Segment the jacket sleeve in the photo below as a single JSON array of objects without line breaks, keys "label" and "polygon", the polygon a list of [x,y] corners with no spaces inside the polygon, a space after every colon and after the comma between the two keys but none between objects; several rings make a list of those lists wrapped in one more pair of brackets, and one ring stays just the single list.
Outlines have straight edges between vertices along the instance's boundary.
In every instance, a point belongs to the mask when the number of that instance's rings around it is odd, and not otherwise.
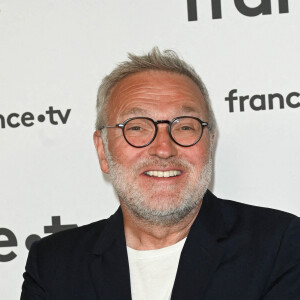
[{"label": "jacket sleeve", "polygon": [[37,243],[34,243],[31,247],[27,261],[25,269],[25,272],[23,276],[24,277],[24,281],[22,287],[21,300],[44,300],[48,299],[46,292],[39,278],[38,270],[37,247]]},{"label": "jacket sleeve", "polygon": [[269,282],[266,288],[264,296],[262,300],[300,300],[300,218],[294,218],[290,223],[281,240],[280,247],[279,246],[277,257],[274,263]]}]

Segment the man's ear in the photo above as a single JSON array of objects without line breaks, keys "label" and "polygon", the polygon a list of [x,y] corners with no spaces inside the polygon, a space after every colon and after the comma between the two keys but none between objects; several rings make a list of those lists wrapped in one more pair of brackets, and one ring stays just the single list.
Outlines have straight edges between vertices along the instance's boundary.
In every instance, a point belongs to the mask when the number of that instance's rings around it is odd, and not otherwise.
[{"label": "man's ear", "polygon": [[98,156],[101,169],[104,173],[108,173],[109,172],[109,168],[106,157],[104,149],[103,139],[102,141],[100,130],[96,130],[94,133],[93,137],[94,143]]}]

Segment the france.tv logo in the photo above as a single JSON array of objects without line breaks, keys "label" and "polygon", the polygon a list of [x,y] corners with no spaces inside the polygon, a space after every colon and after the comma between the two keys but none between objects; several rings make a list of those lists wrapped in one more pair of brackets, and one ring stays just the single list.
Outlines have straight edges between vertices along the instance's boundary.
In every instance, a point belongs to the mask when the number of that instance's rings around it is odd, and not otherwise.
[{"label": "france.tv logo", "polygon": [[8,127],[14,128],[18,128],[20,126],[30,127],[34,125],[36,121],[42,123],[46,121],[53,125],[66,124],[70,115],[71,109],[68,109],[64,112],[58,109],[54,109],[53,106],[49,106],[48,110],[46,110],[44,114],[40,114],[36,116],[30,112],[25,112],[21,114],[17,113],[11,113],[6,116],[0,114],[0,129],[4,129]]}]

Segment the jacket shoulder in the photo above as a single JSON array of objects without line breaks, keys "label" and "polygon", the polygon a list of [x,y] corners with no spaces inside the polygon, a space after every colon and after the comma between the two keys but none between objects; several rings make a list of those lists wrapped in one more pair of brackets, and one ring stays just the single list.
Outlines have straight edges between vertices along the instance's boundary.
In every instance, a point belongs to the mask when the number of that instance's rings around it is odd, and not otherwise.
[{"label": "jacket shoulder", "polygon": [[82,251],[90,249],[93,247],[94,242],[100,238],[103,231],[107,224],[109,219],[104,219],[99,221],[75,228],[64,230],[45,237],[38,241],[34,245],[38,252],[42,253],[45,255],[53,253],[59,254],[60,253],[73,253],[79,250],[83,250]]},{"label": "jacket shoulder", "polygon": [[270,208],[251,205],[230,200],[221,199],[216,197],[212,200],[216,203],[213,204],[220,207],[222,211],[222,215],[224,220],[227,225],[229,230],[233,228],[238,228],[242,230],[247,230],[247,232],[256,232],[259,234],[263,234],[263,232],[273,232],[274,234],[278,234],[282,233],[289,227],[290,223],[299,222],[299,218],[297,216],[290,213]]}]

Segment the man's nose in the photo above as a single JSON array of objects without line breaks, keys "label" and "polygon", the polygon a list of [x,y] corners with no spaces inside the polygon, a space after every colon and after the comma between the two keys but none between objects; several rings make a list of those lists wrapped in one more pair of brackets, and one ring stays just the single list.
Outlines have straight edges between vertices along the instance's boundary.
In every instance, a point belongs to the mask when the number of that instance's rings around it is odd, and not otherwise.
[{"label": "man's nose", "polygon": [[171,138],[168,131],[168,126],[164,124],[159,124],[157,134],[155,140],[148,146],[149,148],[149,154],[153,156],[157,156],[157,157],[166,159],[171,157],[177,155],[177,149],[176,145],[172,139]]}]

